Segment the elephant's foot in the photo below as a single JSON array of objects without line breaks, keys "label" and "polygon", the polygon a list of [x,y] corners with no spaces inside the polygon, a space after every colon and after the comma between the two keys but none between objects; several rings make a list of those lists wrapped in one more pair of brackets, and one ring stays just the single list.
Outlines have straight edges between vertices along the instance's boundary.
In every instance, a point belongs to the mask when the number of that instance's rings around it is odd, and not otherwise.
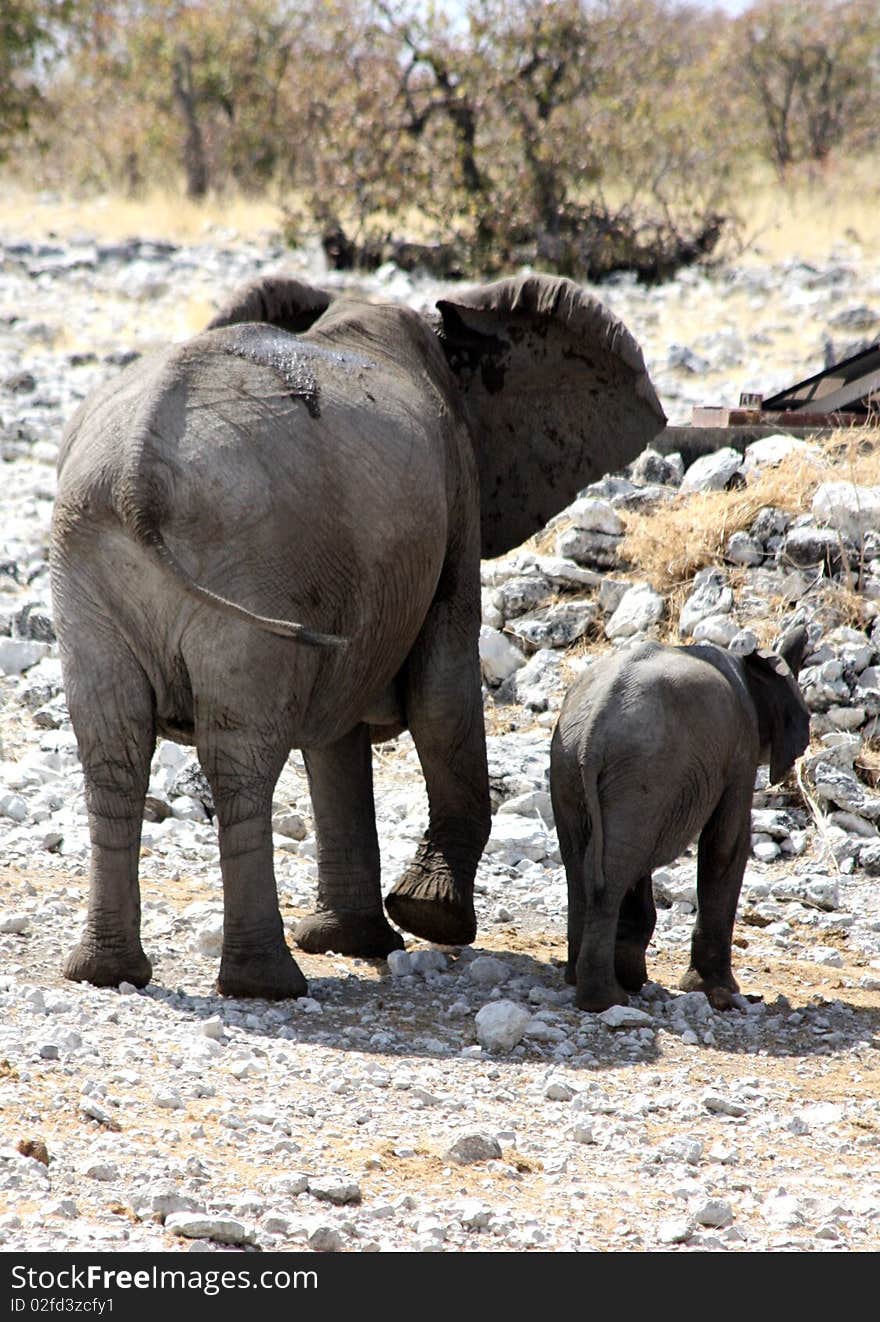
[{"label": "elephant's foot", "polygon": [[98,987],[113,987],[125,982],[139,988],[143,987],[149,982],[152,975],[152,967],[138,939],[132,942],[109,942],[85,935],[67,956],[63,966],[63,976],[71,981],[86,982]]},{"label": "elephant's foot", "polygon": [[476,919],[474,907],[472,882],[465,884],[455,880],[445,859],[441,855],[423,850],[414,863],[396,884],[385,900],[386,911],[397,926],[429,942],[441,945],[464,945],[472,943],[476,935]]},{"label": "elephant's foot", "polygon": [[331,951],[341,955],[367,957],[384,957],[394,950],[403,948],[403,937],[389,925],[383,914],[341,910],[319,911],[300,921],[294,931],[294,940],[301,949],[309,953],[322,954]]},{"label": "elephant's foot", "polygon": [[588,982],[583,979],[578,983],[576,964],[570,960],[565,967],[565,982],[576,987],[575,1003],[578,1008],[590,1012],[599,1013],[615,1005],[629,1005],[627,991],[615,980],[599,983],[594,980]]},{"label": "elephant's foot", "polygon": [[644,947],[640,943],[629,941],[616,942],[614,962],[616,978],[620,984],[627,992],[638,993],[648,980]]},{"label": "elephant's foot", "polygon": [[224,951],[216,986],[217,991],[222,995],[241,998],[262,998],[272,1000],[293,999],[307,995],[307,981],[285,945],[280,948],[274,947],[268,950],[231,953]]},{"label": "elephant's foot", "polygon": [[690,967],[680,981],[679,986],[681,990],[689,992],[700,991],[704,993],[714,1009],[722,1011],[733,1008],[733,996],[739,992],[739,985],[730,973],[717,978],[703,977],[696,968]]},{"label": "elephant's foot", "polygon": [[629,1002],[629,997],[623,988],[616,984],[597,987],[592,986],[576,988],[575,1003],[579,1009],[594,1013],[600,1013],[616,1005],[627,1006]]}]

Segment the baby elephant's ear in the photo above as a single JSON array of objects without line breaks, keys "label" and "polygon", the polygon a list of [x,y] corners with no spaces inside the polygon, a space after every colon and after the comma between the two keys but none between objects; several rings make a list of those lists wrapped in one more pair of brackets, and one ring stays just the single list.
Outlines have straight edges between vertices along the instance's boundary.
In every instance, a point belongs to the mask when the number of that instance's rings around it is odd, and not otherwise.
[{"label": "baby elephant's ear", "polygon": [[761,745],[765,750],[769,745],[769,769],[770,783],[778,783],[809,744],[810,716],[796,680],[784,658],[774,651],[758,650],[743,658],[745,677],[757,712]]}]

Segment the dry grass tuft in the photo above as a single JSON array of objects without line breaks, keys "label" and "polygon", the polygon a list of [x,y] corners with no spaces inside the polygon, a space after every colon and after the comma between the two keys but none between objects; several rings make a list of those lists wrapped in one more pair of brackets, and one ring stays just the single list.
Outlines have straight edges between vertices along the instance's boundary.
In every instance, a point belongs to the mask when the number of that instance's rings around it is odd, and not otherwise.
[{"label": "dry grass tuft", "polygon": [[824,481],[848,480],[863,486],[880,484],[880,437],[867,437],[851,429],[815,442],[812,449],[790,455],[776,465],[767,467],[740,489],[680,495],[665,505],[648,512],[625,512],[622,517],[627,526],[619,554],[668,599],[672,611],[700,569],[722,560],[731,534],[748,529],[761,509],[770,505],[796,514],[809,509],[815,489]]},{"label": "dry grass tuft", "polygon": [[872,789],[880,789],[880,740],[869,741],[863,743],[855,760],[855,767],[860,779]]}]

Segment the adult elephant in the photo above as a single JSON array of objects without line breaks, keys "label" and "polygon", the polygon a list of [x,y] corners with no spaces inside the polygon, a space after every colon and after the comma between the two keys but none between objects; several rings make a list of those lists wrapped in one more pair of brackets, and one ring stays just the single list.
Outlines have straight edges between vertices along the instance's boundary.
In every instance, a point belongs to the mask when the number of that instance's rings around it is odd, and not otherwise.
[{"label": "adult elephant", "polygon": [[436,943],[468,943],[476,936],[472,880],[491,825],[479,669],[480,557],[503,553],[537,530],[587,482],[635,457],[665,422],[636,341],[611,313],[568,280],[531,276],[502,280],[439,303],[437,324],[405,308],[338,298],[285,278],[266,279],[241,291],[201,335],[133,365],[84,402],[63,436],[52,538],[53,592],[66,691],[84,772],[92,851],[89,904],[84,934],[64,965],[66,977],[102,985],[147,983],[152,969],[141,945],[138,858],[143,806],[156,735],[195,745],[213,793],[218,820],[225,917],[218,989],[224,994],[278,998],[304,994],[306,983],[285,943],[274,881],[270,816],[273,788],[291,747],[304,751],[316,826],[319,878],[317,910],[295,932],[303,950],[381,956],[403,943],[383,914],[371,773],[371,744],[409,728],[426,778],[430,823],[412,864],[387,897],[387,913],[403,929]]}]

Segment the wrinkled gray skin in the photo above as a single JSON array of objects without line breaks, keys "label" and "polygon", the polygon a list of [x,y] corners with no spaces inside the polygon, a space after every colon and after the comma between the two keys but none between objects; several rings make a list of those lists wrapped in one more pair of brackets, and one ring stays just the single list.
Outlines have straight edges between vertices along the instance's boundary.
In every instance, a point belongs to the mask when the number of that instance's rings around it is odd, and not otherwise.
[{"label": "wrinkled gray skin", "polygon": [[285,943],[274,881],[270,816],[273,788],[291,747],[304,752],[316,824],[319,877],[317,909],[295,932],[301,948],[378,957],[403,944],[383,913],[371,770],[371,744],[410,728],[426,780],[430,824],[411,866],[386,898],[387,912],[398,926],[436,943],[467,943],[474,939],[473,877],[491,825],[479,669],[480,557],[502,554],[539,528],[586,483],[634,458],[662,426],[663,415],[634,340],[618,321],[569,281],[539,277],[501,281],[440,303],[437,324],[407,309],[344,300],[278,276],[241,291],[203,334],[133,365],[83,403],[63,438],[52,538],[53,591],[67,697],[83,764],[92,849],[86,931],[65,963],[66,976],[100,985],[146,984],[152,969],[141,945],[138,858],[143,806],[156,735],[195,745],[212,790],[218,819],[225,913],[219,990],[225,994],[279,998],[303,994],[307,986]]},{"label": "wrinkled gray skin", "polygon": [[551,796],[568,886],[568,981],[575,984],[579,1008],[596,1012],[627,1001],[647,980],[645,953],[656,923],[651,874],[654,868],[670,863],[698,836],[698,913],[692,936],[690,965],[680,984],[683,990],[703,990],[716,1008],[728,1008],[738,987],[730,967],[733,924],[751,841],[751,807],[757,766],[769,761],[771,784],[781,779],[809,743],[809,715],[796,681],[806,644],[806,631],[796,628],[781,641],[777,652],[758,651],[742,659],[710,644],[674,648],[649,642],[597,661],[569,688],[551,742]]}]

